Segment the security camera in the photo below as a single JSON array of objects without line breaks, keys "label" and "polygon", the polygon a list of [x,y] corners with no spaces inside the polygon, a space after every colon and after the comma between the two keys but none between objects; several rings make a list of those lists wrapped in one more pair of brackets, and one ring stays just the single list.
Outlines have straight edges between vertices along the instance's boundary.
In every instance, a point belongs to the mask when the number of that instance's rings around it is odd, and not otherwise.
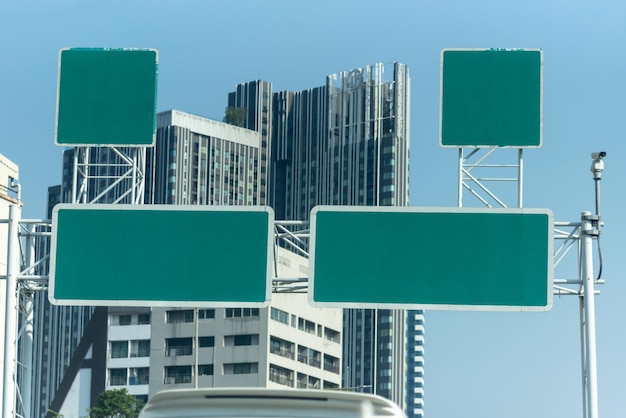
[{"label": "security camera", "polygon": [[603,152],[595,152],[591,154],[593,160],[592,162],[590,171],[592,172],[594,180],[601,180],[602,173],[604,169],[604,163],[603,159],[606,155],[606,152],[602,151]]}]

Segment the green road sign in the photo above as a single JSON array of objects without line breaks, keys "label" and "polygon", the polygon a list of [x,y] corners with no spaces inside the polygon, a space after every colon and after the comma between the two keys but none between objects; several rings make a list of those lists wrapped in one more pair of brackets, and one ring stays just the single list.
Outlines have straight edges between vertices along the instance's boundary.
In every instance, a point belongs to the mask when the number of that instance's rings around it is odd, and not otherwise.
[{"label": "green road sign", "polygon": [[444,147],[512,147],[516,148],[537,147],[542,146],[542,104],[543,54],[541,50],[533,49],[473,49],[467,50],[443,49],[441,59],[441,101],[440,124],[440,145]]},{"label": "green road sign", "polygon": [[516,311],[548,311],[552,305],[553,259],[553,215],[548,209],[507,209],[319,206],[312,210],[309,277],[309,300],[317,307],[344,307],[367,308],[391,307],[412,309]]},{"label": "green road sign", "polygon": [[67,305],[140,306],[264,306],[269,303],[271,293],[273,241],[273,211],[268,207],[144,205],[83,205],[64,204],[55,206],[53,214],[49,297],[52,303]]},{"label": "green road sign", "polygon": [[102,145],[125,146],[150,146],[154,144],[156,128],[156,100],[158,53],[153,49],[102,49],[72,48],[61,50],[59,54],[59,65],[55,143],[64,146],[95,146]]}]

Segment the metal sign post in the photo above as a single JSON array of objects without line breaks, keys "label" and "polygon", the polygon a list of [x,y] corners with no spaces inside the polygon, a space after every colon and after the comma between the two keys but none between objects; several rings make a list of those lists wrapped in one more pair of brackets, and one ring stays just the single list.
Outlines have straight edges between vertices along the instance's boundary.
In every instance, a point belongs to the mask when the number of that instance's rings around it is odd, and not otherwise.
[{"label": "metal sign post", "polygon": [[19,271],[19,252],[18,231],[20,215],[20,209],[18,205],[10,205],[9,210],[7,264],[5,311],[4,358],[2,408],[2,417],[8,418],[15,415],[16,399],[16,363],[17,343],[16,339],[17,335],[17,311],[18,307],[17,288],[17,278]]},{"label": "metal sign post", "polygon": [[597,378],[595,316],[594,286],[592,249],[593,245],[593,236],[597,234],[597,230],[592,229],[592,225],[593,217],[590,212],[583,212],[581,218],[582,231],[581,246],[581,276],[583,291],[580,299],[582,307],[581,318],[583,321],[581,325],[581,329],[584,335],[583,341],[584,345],[582,350],[583,360],[583,385],[585,389],[586,403],[585,401],[587,418],[597,418],[598,414],[597,385]]},{"label": "metal sign post", "polygon": [[583,371],[582,375],[584,400],[583,405],[585,418],[598,418],[597,368],[596,335],[595,322],[595,282],[600,280],[602,268],[602,260],[600,254],[600,272],[597,278],[594,278],[593,269],[593,237],[597,239],[599,249],[600,230],[601,226],[600,219],[600,183],[604,165],[603,160],[607,153],[602,151],[591,154],[592,160],[591,170],[595,185],[595,216],[588,212],[583,212],[581,218],[581,261],[580,280],[582,281],[580,301],[581,309],[581,350]]}]

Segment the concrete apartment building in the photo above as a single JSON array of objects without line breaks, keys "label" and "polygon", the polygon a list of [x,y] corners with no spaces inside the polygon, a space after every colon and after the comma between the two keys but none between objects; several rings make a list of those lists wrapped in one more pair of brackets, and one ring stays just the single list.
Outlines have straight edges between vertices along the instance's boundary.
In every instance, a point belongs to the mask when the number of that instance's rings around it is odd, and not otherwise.
[{"label": "concrete apartment building", "polygon": [[[263,387],[338,388],[341,383],[341,310],[314,308],[308,305],[305,294],[274,294],[269,308],[200,308],[196,309],[164,308],[109,308],[106,389],[125,387],[132,394],[144,400],[158,391],[175,388],[248,386]],[[280,275],[286,274],[287,264],[296,269],[306,269],[308,260],[280,248]]]}]

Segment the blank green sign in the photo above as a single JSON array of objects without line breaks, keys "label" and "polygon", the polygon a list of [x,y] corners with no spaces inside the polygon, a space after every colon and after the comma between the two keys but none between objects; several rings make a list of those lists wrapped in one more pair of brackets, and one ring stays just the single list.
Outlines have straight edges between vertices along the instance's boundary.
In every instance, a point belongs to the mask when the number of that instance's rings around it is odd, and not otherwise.
[{"label": "blank green sign", "polygon": [[540,147],[542,143],[542,50],[442,50],[440,145],[447,147]]},{"label": "blank green sign", "polygon": [[269,207],[242,207],[236,208],[158,205],[142,206],[100,205],[59,205],[54,209],[50,280],[50,298],[53,303],[69,305],[174,306],[204,306],[227,305],[235,303],[239,306],[261,306],[269,302],[271,291],[271,269],[273,233],[273,213]]},{"label": "blank green sign", "polygon": [[531,209],[400,208],[331,207],[315,207],[312,213],[309,297],[314,305],[334,307],[375,307],[392,306],[411,309],[429,309],[546,311],[552,307],[552,281],[553,215],[549,210]]},{"label": "blank green sign", "polygon": [[153,145],[156,123],[157,57],[157,50],[109,49],[98,49],[76,48],[60,50],[57,108],[57,123],[55,144],[65,146],[88,145]]}]

